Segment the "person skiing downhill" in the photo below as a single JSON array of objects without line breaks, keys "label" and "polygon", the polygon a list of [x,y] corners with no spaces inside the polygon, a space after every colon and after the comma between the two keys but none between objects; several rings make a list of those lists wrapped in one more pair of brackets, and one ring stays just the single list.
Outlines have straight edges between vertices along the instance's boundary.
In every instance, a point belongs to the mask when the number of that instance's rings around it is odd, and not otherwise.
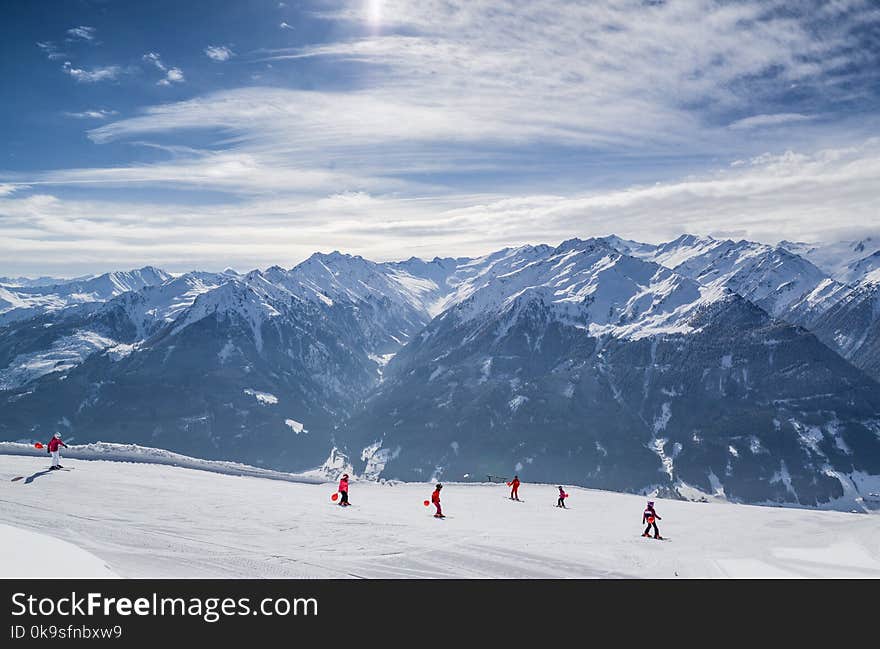
[{"label": "person skiing downhill", "polygon": [[68,448],[61,439],[61,434],[57,431],[47,445],[47,452],[52,456],[52,465],[50,466],[50,470],[55,470],[63,468],[60,464],[60,452],[59,447],[62,446]]},{"label": "person skiing downhill", "polygon": [[350,505],[348,498],[349,477],[348,474],[343,474],[340,480],[338,490],[341,495],[339,506],[346,506]]},{"label": "person skiing downhill", "polygon": [[519,501],[518,494],[518,488],[520,484],[520,480],[516,474],[512,482],[508,483],[511,487],[510,499]]},{"label": "person skiing downhill", "polygon": [[654,508],[654,501],[648,501],[646,508],[643,513],[643,524],[647,523],[645,530],[641,536],[651,538],[650,532],[652,525],[654,530],[654,536],[653,538],[662,540],[657,526],[655,520],[663,520],[656,512]]},{"label": "person skiing downhill", "polygon": [[440,491],[443,485],[438,483],[431,497],[431,502],[436,506],[436,512],[433,517],[440,518],[445,518],[442,512],[440,501]]},{"label": "person skiing downhill", "polygon": [[568,497],[568,494],[564,490],[562,486],[558,486],[559,492],[559,496],[557,506],[558,507],[566,508],[564,501],[564,499]]}]

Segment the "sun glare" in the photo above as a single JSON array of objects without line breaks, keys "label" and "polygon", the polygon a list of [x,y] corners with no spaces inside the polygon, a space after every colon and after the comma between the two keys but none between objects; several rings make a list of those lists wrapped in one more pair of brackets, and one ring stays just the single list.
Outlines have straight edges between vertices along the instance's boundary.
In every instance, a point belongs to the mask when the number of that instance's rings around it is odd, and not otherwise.
[{"label": "sun glare", "polygon": [[383,0],[367,0],[367,18],[370,23],[377,26],[381,21]]}]

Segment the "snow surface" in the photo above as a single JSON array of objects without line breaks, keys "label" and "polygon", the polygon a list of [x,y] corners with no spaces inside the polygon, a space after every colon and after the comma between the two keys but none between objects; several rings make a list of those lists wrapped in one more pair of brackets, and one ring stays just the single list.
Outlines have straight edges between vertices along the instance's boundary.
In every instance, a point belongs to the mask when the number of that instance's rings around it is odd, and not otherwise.
[{"label": "snow surface", "polygon": [[265,405],[274,405],[278,403],[278,398],[274,395],[270,393],[258,391],[248,388],[243,391],[244,393],[255,397],[260,404]]},{"label": "snow surface", "polygon": [[[445,482],[442,505],[449,518],[436,521],[422,502],[432,492],[430,483],[353,482],[350,509],[331,504],[336,482],[280,481],[155,464],[64,459],[71,471],[48,472],[46,456],[0,455],[0,475],[5,486],[0,497],[0,516],[18,530],[0,526],[1,555],[22,544],[20,530],[40,534],[26,543],[46,543],[44,534],[77,546],[98,562],[58,562],[92,571],[105,564],[113,574],[129,578],[582,578],[615,577],[673,578],[732,577],[880,578],[880,544],[877,515],[726,504],[677,501],[655,498],[661,530],[670,542],[640,538],[644,497],[568,487],[570,510],[555,508],[557,486],[523,483],[519,493],[524,502],[509,502],[505,484]],[[46,566],[33,562],[18,562],[26,577],[45,575]],[[35,477],[10,483],[11,476]],[[202,461],[206,467],[225,464]]]},{"label": "snow surface", "polygon": [[2,524],[0,524],[0,576],[5,579],[102,579],[117,578],[116,574],[106,566],[102,560],[71,543],[43,534]]}]

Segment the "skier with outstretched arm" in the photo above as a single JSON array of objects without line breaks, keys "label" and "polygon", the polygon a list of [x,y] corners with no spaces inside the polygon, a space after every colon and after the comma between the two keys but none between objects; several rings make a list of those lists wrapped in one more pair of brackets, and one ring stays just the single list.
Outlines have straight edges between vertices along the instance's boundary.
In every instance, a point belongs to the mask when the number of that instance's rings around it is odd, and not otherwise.
[{"label": "skier with outstretched arm", "polygon": [[647,523],[647,526],[641,536],[651,538],[650,532],[652,525],[654,530],[654,536],[653,538],[662,540],[655,520],[663,520],[656,512],[654,508],[654,501],[648,501],[645,509],[643,513],[643,524]]},{"label": "skier with outstretched arm", "polygon": [[445,518],[442,512],[440,501],[440,491],[443,485],[438,483],[431,497],[431,502],[436,506],[436,512],[433,517],[440,518]]},{"label": "skier with outstretched arm", "polygon": [[343,474],[341,478],[339,483],[338,490],[341,496],[339,506],[346,506],[350,505],[348,498],[349,478],[348,474]]},{"label": "skier with outstretched arm", "polygon": [[52,456],[52,465],[50,466],[50,470],[55,470],[63,468],[60,464],[60,452],[59,447],[63,446],[64,448],[68,448],[67,445],[63,443],[60,432],[56,432],[47,445],[47,452]]},{"label": "skier with outstretched arm", "polygon": [[517,475],[515,475],[512,482],[508,483],[511,487],[510,499],[519,501],[518,494],[518,489],[520,485],[520,481]]}]

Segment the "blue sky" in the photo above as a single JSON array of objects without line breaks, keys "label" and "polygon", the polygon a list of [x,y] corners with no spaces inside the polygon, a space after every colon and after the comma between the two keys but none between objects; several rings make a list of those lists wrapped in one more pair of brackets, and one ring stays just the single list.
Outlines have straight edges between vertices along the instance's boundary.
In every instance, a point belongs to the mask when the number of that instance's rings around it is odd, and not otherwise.
[{"label": "blue sky", "polygon": [[782,238],[818,241],[855,237],[878,230],[880,50],[880,6],[868,0],[806,1],[616,0],[605,2],[429,0],[127,2],[120,0],[4,3],[0,57],[4,99],[0,106],[0,274],[78,274],[151,263],[173,270],[291,266],[316,250],[339,249],[380,260],[419,255],[474,255],[509,245],[609,234],[659,242],[685,231],[774,242]]}]

